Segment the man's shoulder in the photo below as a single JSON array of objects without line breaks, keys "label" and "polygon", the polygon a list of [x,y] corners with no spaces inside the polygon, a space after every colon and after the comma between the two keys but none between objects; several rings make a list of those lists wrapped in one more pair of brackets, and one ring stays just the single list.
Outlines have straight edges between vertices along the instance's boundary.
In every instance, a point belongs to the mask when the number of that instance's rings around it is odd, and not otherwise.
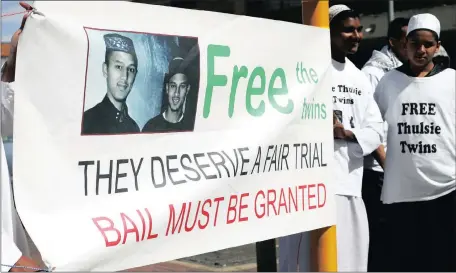
[{"label": "man's shoulder", "polygon": [[366,65],[362,67],[361,70],[363,73],[374,76],[378,78],[380,78],[385,74],[388,72],[386,70],[381,68],[377,66],[371,65]]},{"label": "man's shoulder", "polygon": [[84,110],[82,121],[82,132],[85,133],[90,133],[94,130],[96,130],[94,128],[99,126],[99,125],[104,123],[104,121],[100,118],[103,116],[102,113],[101,108],[99,104],[98,104],[93,107],[85,111]]},{"label": "man's shoulder", "polygon": [[363,75],[364,77],[364,78],[361,79],[365,79],[365,72],[360,69],[352,62],[347,58],[347,67],[349,72],[357,75]]},{"label": "man's shoulder", "polygon": [[149,124],[154,125],[152,124],[161,123],[164,121],[163,115],[161,113],[156,116],[150,119],[146,124],[146,125]]},{"label": "man's shoulder", "polygon": [[365,89],[372,89],[372,86],[366,73],[357,67],[356,66],[356,65],[351,62],[350,63],[350,73],[352,73],[355,75],[358,82],[362,87],[363,85]]},{"label": "man's shoulder", "polygon": [[450,75],[451,80],[452,79],[456,79],[456,70],[452,68],[445,68],[445,69],[441,71],[442,75]]},{"label": "man's shoulder", "polygon": [[398,78],[403,76],[403,73],[397,70],[398,69],[394,69],[390,71],[389,71],[382,77],[377,86],[374,93],[374,96],[378,103],[382,102],[384,98],[388,97],[392,95],[396,92],[391,86],[396,86],[399,84],[400,78]]},{"label": "man's shoulder", "polygon": [[141,131],[139,126],[135,120],[128,114],[127,115],[128,119],[135,128],[134,130],[135,132],[139,132]]},{"label": "man's shoulder", "polygon": [[391,82],[397,82],[399,77],[401,77],[404,73],[397,69],[393,69],[389,71],[385,73],[385,74],[381,79],[379,83],[380,86],[380,83],[383,87],[386,84],[391,84]]},{"label": "man's shoulder", "polygon": [[160,114],[156,116],[147,121],[142,130],[144,132],[148,132],[155,131],[161,127],[163,127],[164,119],[162,115],[163,114]]},{"label": "man's shoulder", "polygon": [[85,111],[84,112],[83,116],[85,117],[83,118],[89,118],[97,116],[101,114],[102,112],[102,110],[101,103],[99,103],[97,104],[91,108]]}]

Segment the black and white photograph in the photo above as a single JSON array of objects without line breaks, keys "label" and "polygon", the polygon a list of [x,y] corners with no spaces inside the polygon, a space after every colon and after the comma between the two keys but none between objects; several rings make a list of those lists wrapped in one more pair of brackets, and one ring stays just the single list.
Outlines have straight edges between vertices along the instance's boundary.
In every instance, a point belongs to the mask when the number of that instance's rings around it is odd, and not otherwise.
[{"label": "black and white photograph", "polygon": [[81,135],[109,135],[151,133],[184,132],[193,131],[194,127],[199,86],[200,60],[198,41],[197,37],[191,37],[97,29],[85,27],[88,45],[86,80],[84,96],[84,105],[81,128]]}]

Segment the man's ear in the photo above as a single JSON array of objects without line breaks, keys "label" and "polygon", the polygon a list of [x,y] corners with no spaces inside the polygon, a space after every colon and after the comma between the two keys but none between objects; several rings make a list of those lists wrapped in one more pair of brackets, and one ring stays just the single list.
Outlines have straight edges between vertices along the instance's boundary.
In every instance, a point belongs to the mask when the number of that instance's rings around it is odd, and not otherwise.
[{"label": "man's ear", "polygon": [[102,67],[102,72],[104,77],[107,78],[107,73],[108,75],[107,70],[107,66],[106,62],[103,62]]},{"label": "man's ear", "polygon": [[169,83],[167,83],[166,82],[165,87],[166,94],[169,94]]},{"label": "man's ear", "polygon": [[393,39],[388,39],[388,43],[390,48],[393,48],[394,44]]}]

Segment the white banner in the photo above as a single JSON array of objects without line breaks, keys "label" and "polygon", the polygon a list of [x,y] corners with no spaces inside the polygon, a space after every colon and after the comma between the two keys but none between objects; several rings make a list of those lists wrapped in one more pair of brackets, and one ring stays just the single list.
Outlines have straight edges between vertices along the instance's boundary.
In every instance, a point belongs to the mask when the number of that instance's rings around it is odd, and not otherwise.
[{"label": "white banner", "polygon": [[335,208],[332,196],[331,171],[333,152],[331,98],[327,70],[330,64],[329,30],[282,22],[217,13],[121,2],[95,2],[37,1],[37,12],[28,19],[19,44],[16,80],[14,182],[16,204],[22,220],[45,260],[57,270],[119,270],[166,261],[319,228],[335,224]]}]

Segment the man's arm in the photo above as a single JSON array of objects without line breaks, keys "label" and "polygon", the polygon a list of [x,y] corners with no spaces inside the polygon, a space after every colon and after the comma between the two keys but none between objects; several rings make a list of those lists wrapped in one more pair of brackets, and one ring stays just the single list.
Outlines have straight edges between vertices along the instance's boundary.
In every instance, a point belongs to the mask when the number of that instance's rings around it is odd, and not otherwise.
[{"label": "man's arm", "polygon": [[[366,89],[364,101],[365,102],[364,107],[363,119],[360,123],[360,127],[349,130],[343,130],[339,128],[335,128],[335,138],[339,137],[350,142],[355,142],[359,144],[357,148],[352,150],[353,154],[358,157],[367,156],[373,152],[382,144],[383,134],[383,120],[379,108],[372,95],[371,86],[367,84]],[[336,130],[342,131],[338,136]]]},{"label": "man's arm", "polygon": [[333,124],[333,131],[335,139],[342,139],[349,142],[354,142],[359,144],[359,149],[354,151],[356,156],[360,157],[369,155],[373,152],[381,145],[383,137],[383,124],[380,112],[376,103],[371,95],[369,95],[367,101],[368,101],[365,113],[364,114],[364,118],[361,124],[360,128],[354,128],[351,130],[346,130],[341,123],[335,120]]},{"label": "man's arm", "polygon": [[[374,92],[373,96],[375,101],[374,93],[375,95],[376,93],[377,88],[379,85],[380,79],[384,74],[383,70],[379,68],[370,66],[368,67],[364,67],[362,70],[365,74],[369,80],[372,86]],[[371,154],[383,169],[385,169],[386,154],[384,145],[382,144],[372,153]],[[380,108],[380,105],[376,102],[379,107],[380,113],[383,120],[383,114]]]},{"label": "man's arm", "polygon": [[10,51],[7,59],[3,65],[1,69],[1,81],[7,83],[14,82],[15,78],[16,58],[17,45],[19,37],[22,31],[22,29],[20,29],[14,33],[10,43],[11,45]]},{"label": "man's arm", "polygon": [[20,35],[25,25],[27,19],[33,9],[33,7],[28,4],[24,2],[18,3],[28,12],[24,15],[22,20],[21,25],[17,31],[13,35],[11,39],[10,46],[10,52],[7,59],[2,68],[1,75],[1,82],[13,82],[15,78],[16,65],[17,47]]},{"label": "man's arm", "polygon": [[355,128],[352,130],[361,149],[361,151],[359,151],[360,155],[365,156],[370,154],[378,148],[382,144],[383,134],[383,120],[376,102],[371,94],[367,95],[366,100],[367,104],[364,113],[363,119],[359,128]]},{"label": "man's arm", "polygon": [[384,145],[382,144],[371,154],[374,158],[379,164],[382,168],[384,171],[385,167],[386,157],[386,153],[384,147]]}]

